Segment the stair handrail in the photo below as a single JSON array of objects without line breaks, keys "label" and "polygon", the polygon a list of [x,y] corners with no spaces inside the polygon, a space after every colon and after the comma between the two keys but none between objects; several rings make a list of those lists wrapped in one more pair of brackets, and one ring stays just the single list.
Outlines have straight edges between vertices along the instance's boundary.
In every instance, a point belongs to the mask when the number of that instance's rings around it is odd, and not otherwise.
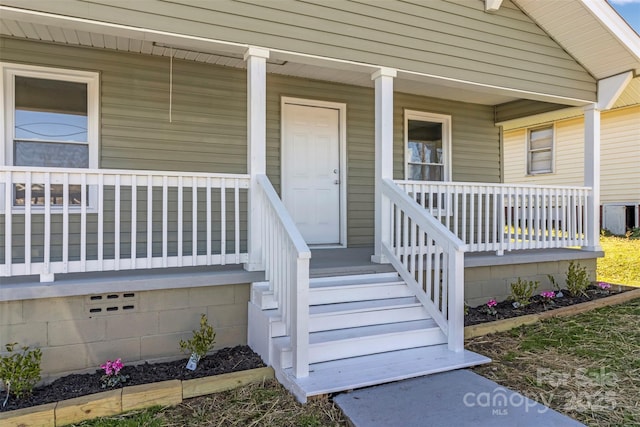
[{"label": "stair handrail", "polygon": [[[389,235],[382,237],[382,253],[396,269],[447,337],[449,350],[462,351],[464,347],[464,252],[468,249],[467,245],[390,179],[383,179],[382,184],[382,196],[390,201],[391,209]],[[442,279],[442,290],[438,285]]]},{"label": "stair handrail", "polygon": [[293,373],[298,378],[309,376],[309,359],[308,355],[309,341],[309,261],[311,257],[311,252],[295,223],[266,175],[257,175],[258,190],[262,196],[262,261],[265,268],[265,277],[274,296],[291,342],[293,358]]}]

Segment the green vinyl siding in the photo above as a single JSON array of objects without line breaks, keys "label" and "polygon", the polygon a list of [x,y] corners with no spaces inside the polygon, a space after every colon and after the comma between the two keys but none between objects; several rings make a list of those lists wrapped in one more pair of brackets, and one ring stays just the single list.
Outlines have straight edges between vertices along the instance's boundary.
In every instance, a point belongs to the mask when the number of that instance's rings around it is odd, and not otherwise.
[{"label": "green vinyl siding", "polygon": [[139,169],[199,172],[246,173],[246,72],[239,70],[179,60],[173,60],[172,120],[169,120],[170,97],[169,82],[169,58],[140,55],[104,50],[72,47],[4,38],[0,38],[0,60],[34,65],[94,71],[100,72],[100,167],[114,169]]},{"label": "green vinyl siding", "polygon": [[[58,0],[28,2],[28,8],[64,15],[207,38],[390,67],[507,88],[595,101],[596,85],[594,78],[534,22],[509,0],[505,0],[496,13],[485,13],[483,0],[384,0],[368,1],[282,0],[274,1],[252,0],[241,1],[221,0]],[[26,3],[20,0],[2,0],[8,5],[24,8]]]}]

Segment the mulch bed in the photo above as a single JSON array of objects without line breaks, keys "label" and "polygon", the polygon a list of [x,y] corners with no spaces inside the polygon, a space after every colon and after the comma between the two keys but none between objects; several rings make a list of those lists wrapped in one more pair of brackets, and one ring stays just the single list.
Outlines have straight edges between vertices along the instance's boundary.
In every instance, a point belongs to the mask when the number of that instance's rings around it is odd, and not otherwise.
[{"label": "mulch bed", "polygon": [[605,291],[595,286],[591,285],[586,291],[587,295],[580,295],[574,296],[567,290],[562,290],[563,296],[554,298],[551,302],[544,301],[545,299],[539,295],[533,296],[530,304],[524,307],[514,308],[511,301],[504,301],[499,303],[494,307],[497,313],[494,315],[488,313],[486,304],[468,309],[468,314],[465,315],[465,326],[467,326],[526,315],[533,314],[586,302],[606,297],[626,291],[627,290],[613,290],[613,286],[609,291]]},{"label": "mulch bed", "polygon": [[[137,385],[176,379],[185,380],[263,367],[265,366],[260,357],[247,346],[238,346],[231,348],[225,348],[207,356],[201,360],[194,372],[185,368],[188,359],[169,362],[126,366],[121,370],[122,374],[130,376],[124,386]],[[100,380],[104,372],[100,369],[91,374],[73,374],[60,378],[49,384],[35,389],[32,396],[18,400],[11,397],[4,409],[1,406],[5,396],[4,392],[0,393],[0,411],[7,411],[55,402],[95,393],[106,391],[101,386]]]}]

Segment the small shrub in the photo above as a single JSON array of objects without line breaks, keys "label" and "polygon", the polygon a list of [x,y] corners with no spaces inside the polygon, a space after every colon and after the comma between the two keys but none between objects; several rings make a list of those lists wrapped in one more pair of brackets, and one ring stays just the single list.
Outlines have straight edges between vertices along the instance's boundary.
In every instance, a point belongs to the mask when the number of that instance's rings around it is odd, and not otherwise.
[{"label": "small shrub", "polygon": [[634,227],[626,232],[625,236],[629,239],[640,239],[640,227]]},{"label": "small shrub", "polygon": [[212,326],[208,324],[208,320],[206,315],[202,313],[200,321],[200,330],[193,330],[193,337],[187,341],[181,340],[179,344],[181,350],[187,354],[196,354],[199,360],[205,357],[205,356],[213,347],[215,343],[215,337],[216,335]]},{"label": "small shrub", "polygon": [[517,282],[511,284],[511,292],[510,299],[514,301],[514,305],[517,309],[517,307],[523,307],[529,305],[532,297],[540,282],[534,281],[528,281],[518,278]]},{"label": "small shrub", "polygon": [[547,276],[552,286],[555,290],[555,296],[559,298],[563,297],[564,296],[562,291],[554,276],[550,274],[547,275]]},{"label": "small shrub", "polygon": [[581,294],[587,297],[586,290],[590,284],[586,267],[582,266],[572,260],[569,264],[568,269],[566,274],[567,280],[566,278],[567,288],[572,296],[577,296]]},{"label": "small shrub", "polygon": [[40,349],[29,350],[28,346],[22,347],[20,352],[15,350],[17,343],[5,344],[6,351],[10,354],[0,357],[0,382],[6,392],[6,397],[2,406],[5,407],[10,395],[20,399],[30,395],[35,385],[41,379],[41,363],[42,353]]}]

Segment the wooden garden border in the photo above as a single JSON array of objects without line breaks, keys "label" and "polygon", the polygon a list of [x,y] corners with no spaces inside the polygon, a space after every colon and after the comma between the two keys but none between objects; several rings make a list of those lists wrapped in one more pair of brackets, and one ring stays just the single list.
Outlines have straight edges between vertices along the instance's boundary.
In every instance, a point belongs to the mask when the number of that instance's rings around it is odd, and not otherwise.
[{"label": "wooden garden border", "polygon": [[270,367],[263,367],[254,369],[188,380],[172,380],[126,387],[47,404],[5,412],[0,412],[0,427],[56,427],[104,416],[111,416],[135,409],[142,409],[158,405],[165,405],[170,406],[179,404],[185,399],[233,389],[241,386],[274,378],[274,370]]},{"label": "wooden garden border", "polygon": [[636,288],[631,288],[631,290],[603,298],[560,308],[539,313],[510,318],[464,327],[464,333],[465,339],[472,338],[489,334],[506,331],[517,327],[523,325],[533,324],[542,320],[557,317],[565,317],[593,310],[597,308],[619,304],[638,298],[640,298],[640,289]]}]

